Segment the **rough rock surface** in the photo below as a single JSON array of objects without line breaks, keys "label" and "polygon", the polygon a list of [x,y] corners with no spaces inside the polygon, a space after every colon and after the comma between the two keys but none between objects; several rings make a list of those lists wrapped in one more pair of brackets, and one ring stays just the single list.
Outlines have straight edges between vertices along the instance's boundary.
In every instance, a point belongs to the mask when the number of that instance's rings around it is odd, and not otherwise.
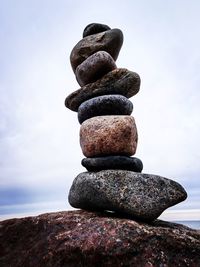
[{"label": "rough rock surface", "polygon": [[98,96],[114,94],[119,94],[129,98],[137,94],[140,88],[140,78],[138,74],[136,73],[123,68],[119,68],[121,69],[116,69],[103,76],[102,78],[93,83],[88,84],[83,87],[72,93],[66,98],[65,103],[66,107],[72,110],[73,111],[77,111],[79,106],[85,101],[87,100]]},{"label": "rough rock surface", "polygon": [[156,175],[139,173],[122,170],[104,170],[97,172],[88,172],[80,173],[74,180],[69,193],[69,203],[74,207],[89,210],[105,210],[114,211],[145,221],[155,220],[165,209],[178,203],[186,199],[187,194],[182,186],[175,181]]},{"label": "rough rock surface", "polygon": [[70,55],[71,66],[72,66],[74,73],[76,69],[78,65],[79,65],[86,59],[91,55],[99,51],[105,51],[109,53],[116,62],[117,58],[120,50],[123,43],[123,34],[121,30],[119,29],[112,29],[110,30],[88,36],[80,40],[75,46],[72,51]]},{"label": "rough rock surface", "polygon": [[88,25],[87,25],[84,30],[83,33],[83,38],[90,35],[98,33],[105,31],[110,30],[110,27],[108,25],[97,23],[92,23]]},{"label": "rough rock surface", "polygon": [[106,115],[129,115],[131,114],[133,109],[133,105],[131,101],[125,97],[121,95],[103,95],[105,96],[101,96],[90,99],[84,102],[79,106],[78,111],[78,119],[80,123],[92,117]]},{"label": "rough rock surface", "polygon": [[121,155],[130,156],[135,154],[137,146],[137,139],[138,141],[137,130],[134,118],[131,116],[116,115],[118,116],[99,116],[91,118],[83,122],[80,128],[80,144],[83,154],[87,157],[95,157],[109,155]]},{"label": "rough rock surface", "polygon": [[83,86],[89,83],[95,82],[96,81],[101,78],[106,74],[111,71],[117,68],[115,62],[111,56],[107,52],[103,51],[98,51],[90,56],[77,67],[75,72],[76,78],[80,86]]},{"label": "rough rock surface", "polygon": [[106,156],[106,157],[86,158],[83,159],[81,163],[88,171],[99,171],[103,170],[112,169],[127,170],[137,172],[141,172],[143,168],[143,164],[141,160],[135,157],[117,156]]},{"label": "rough rock surface", "polygon": [[45,214],[35,217],[30,217],[19,219],[13,219],[0,222],[0,267],[7,267],[95,267],[117,267],[121,266],[156,267],[187,267],[195,267],[200,266],[200,231],[194,230],[179,224],[171,223],[158,220],[150,224],[146,224],[123,218],[116,218],[114,214],[96,213],[79,211],[68,211]]}]

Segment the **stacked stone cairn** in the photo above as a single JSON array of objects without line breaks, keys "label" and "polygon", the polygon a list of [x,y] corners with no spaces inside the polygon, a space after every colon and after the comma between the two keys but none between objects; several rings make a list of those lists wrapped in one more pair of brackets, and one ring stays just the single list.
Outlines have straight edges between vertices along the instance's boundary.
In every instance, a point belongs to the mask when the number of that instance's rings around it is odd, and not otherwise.
[{"label": "stacked stone cairn", "polygon": [[175,181],[156,175],[142,173],[143,165],[141,160],[133,156],[136,152],[138,137],[135,121],[131,115],[133,108],[132,102],[128,99],[138,93],[140,86],[140,78],[138,74],[123,68],[117,68],[115,61],[116,61],[123,42],[123,34],[121,30],[117,29],[111,29],[105,24],[92,23],[85,28],[83,34],[83,38],[76,44],[71,53],[70,58],[71,64],[77,80],[81,88],[71,94],[66,98],[65,103],[66,107],[73,111],[78,112],[78,119],[81,125],[80,132],[80,143],[82,151],[85,157],[82,161],[82,165],[88,170],[80,174],[75,178],[71,187],[68,198],[71,205],[76,208],[97,211],[111,211],[126,217],[144,221],[151,221],[157,218],[165,209],[178,203],[186,199],[187,194],[182,186]]}]

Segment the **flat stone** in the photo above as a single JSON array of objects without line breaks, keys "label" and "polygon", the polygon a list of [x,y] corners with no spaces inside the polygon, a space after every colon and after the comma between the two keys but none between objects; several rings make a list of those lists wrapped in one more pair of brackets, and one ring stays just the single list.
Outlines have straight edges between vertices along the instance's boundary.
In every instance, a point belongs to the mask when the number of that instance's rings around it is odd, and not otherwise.
[{"label": "flat stone", "polygon": [[141,160],[135,157],[117,156],[106,156],[106,157],[86,158],[83,159],[81,163],[83,167],[85,167],[87,170],[92,172],[97,171],[112,169],[127,170],[137,172],[141,172],[143,168],[143,164]]},{"label": "flat stone", "polygon": [[66,98],[65,103],[66,107],[72,110],[73,111],[77,111],[79,106],[85,101],[87,100],[98,96],[114,94],[119,94],[129,98],[137,94],[140,88],[140,78],[138,74],[134,72],[130,71],[126,69],[120,68],[121,69],[116,69],[103,76],[102,78],[93,83],[84,86],[71,94]]},{"label": "flat stone", "polygon": [[82,150],[83,154],[87,157],[95,157],[109,155],[121,155],[130,156],[135,154],[137,146],[137,142],[138,136],[134,118],[131,116],[127,116],[99,116],[91,118],[83,122],[80,129],[80,143]]},{"label": "flat stone", "polygon": [[84,30],[83,33],[83,38],[87,36],[91,35],[105,31],[112,29],[107,25],[98,23],[92,23],[88,25],[87,25]]},{"label": "flat stone", "polygon": [[186,227],[180,224],[157,220],[151,223],[145,223],[139,222],[125,218],[117,218],[116,214],[103,212],[90,212],[82,210],[74,210],[72,211],[62,211],[42,214],[38,216],[7,220],[0,223],[0,266],[3,267],[100,267],[126,267],[130,266],[141,267],[196,267],[200,266],[200,231]]},{"label": "flat stone", "polygon": [[102,77],[109,72],[117,68],[115,62],[111,56],[107,52],[103,51],[98,51],[90,56],[77,67],[75,72],[76,78],[80,86],[83,86],[89,83],[94,82]]},{"label": "flat stone", "polygon": [[70,55],[71,66],[72,66],[74,73],[76,69],[78,65],[79,65],[91,55],[99,51],[105,51],[109,53],[116,62],[117,58],[120,50],[123,43],[123,34],[121,30],[119,29],[112,29],[110,30],[88,36],[80,40],[75,46],[72,51]]},{"label": "flat stone", "polygon": [[127,216],[131,216],[140,220],[147,221],[155,220],[164,210],[186,199],[187,198],[187,194],[183,187],[175,181],[156,175],[139,173],[122,170],[104,170],[99,172],[85,172],[78,175],[75,179],[69,193],[69,203],[75,208],[79,208],[89,210],[105,210],[118,212]]},{"label": "flat stone", "polygon": [[105,96],[101,96],[90,99],[84,102],[79,106],[78,111],[78,119],[80,123],[92,117],[106,115],[128,115],[132,114],[133,106],[132,102],[125,97],[121,95],[103,95]]}]

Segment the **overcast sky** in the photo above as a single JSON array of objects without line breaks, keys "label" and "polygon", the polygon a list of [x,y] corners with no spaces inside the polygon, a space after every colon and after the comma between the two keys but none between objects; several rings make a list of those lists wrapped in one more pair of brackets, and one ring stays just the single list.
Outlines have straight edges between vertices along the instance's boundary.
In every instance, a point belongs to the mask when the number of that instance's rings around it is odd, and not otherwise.
[{"label": "overcast sky", "polygon": [[72,49],[81,38],[83,30],[87,24],[94,22],[107,24],[112,28],[120,28],[124,35],[124,42],[117,61],[117,66],[129,69],[138,73],[142,80],[140,92],[135,96],[131,98],[134,106],[133,114],[137,124],[139,140],[136,156],[143,160],[144,168],[143,172],[156,174],[173,179],[183,185],[188,193],[188,200],[173,208],[186,213],[193,212],[200,220],[200,163],[200,144],[199,140],[200,132],[200,18],[199,14],[200,6],[200,1],[168,0],[109,1],[45,0],[0,0],[0,163],[0,217],[25,213],[30,214],[63,209],[70,209],[67,199],[68,192],[74,178],[81,172],[85,171],[80,162],[83,157],[79,144],[79,125],[76,113],[65,108],[64,101],[66,96],[79,88],[70,65],[69,56]]}]

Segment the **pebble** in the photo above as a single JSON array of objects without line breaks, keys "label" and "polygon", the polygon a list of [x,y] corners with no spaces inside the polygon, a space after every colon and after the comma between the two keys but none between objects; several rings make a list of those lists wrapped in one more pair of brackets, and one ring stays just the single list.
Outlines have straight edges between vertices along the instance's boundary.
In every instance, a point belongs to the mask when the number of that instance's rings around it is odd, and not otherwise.
[{"label": "pebble", "polygon": [[139,173],[122,170],[105,170],[98,172],[85,172],[78,175],[75,179],[70,190],[68,199],[70,204],[75,208],[80,208],[88,210],[103,210],[114,211],[124,215],[125,216],[130,216],[138,220],[149,221],[155,220],[165,209],[178,203],[186,199],[187,198],[187,194],[183,187],[175,181],[156,175]]},{"label": "pebble", "polygon": [[118,116],[99,116],[91,118],[83,122],[80,129],[80,143],[83,154],[87,157],[95,157],[109,155],[121,155],[130,156],[135,154],[137,146],[137,138],[138,140],[137,130],[134,118],[131,116],[116,115]]},{"label": "pebble", "polygon": [[83,33],[83,38],[87,36],[91,35],[105,31],[110,30],[110,27],[104,24],[96,23],[92,23],[88,25],[87,25],[84,30]]},{"label": "pebble", "polygon": [[88,84],[84,86],[76,91],[72,93],[66,98],[65,103],[66,107],[73,111],[78,111],[78,107],[85,101],[98,96],[114,94],[119,94],[129,98],[135,95],[139,92],[140,86],[140,76],[136,73],[123,68],[119,68],[110,72],[105,75],[100,79],[93,83]]},{"label": "pebble", "polygon": [[79,106],[78,111],[78,119],[80,123],[92,117],[106,115],[129,115],[131,114],[133,109],[133,105],[131,101],[125,97],[121,95],[104,95],[102,96],[96,97],[88,100],[84,102]]},{"label": "pebble", "polygon": [[77,67],[75,72],[76,78],[80,86],[83,86],[89,83],[94,82],[109,72],[117,68],[115,62],[111,56],[107,52],[103,51],[98,51],[90,56]]},{"label": "pebble", "polygon": [[74,73],[76,69],[78,65],[79,65],[91,55],[99,51],[105,51],[109,53],[116,62],[117,58],[120,50],[123,43],[123,34],[121,30],[119,29],[112,29],[110,30],[88,36],[82,39],[76,44],[71,53],[70,56],[71,65]]},{"label": "pebble", "polygon": [[86,158],[82,159],[81,165],[84,167],[90,172],[105,170],[112,169],[127,170],[137,172],[141,172],[143,168],[143,164],[141,160],[140,159],[135,157],[119,156],[108,156],[104,157]]}]

